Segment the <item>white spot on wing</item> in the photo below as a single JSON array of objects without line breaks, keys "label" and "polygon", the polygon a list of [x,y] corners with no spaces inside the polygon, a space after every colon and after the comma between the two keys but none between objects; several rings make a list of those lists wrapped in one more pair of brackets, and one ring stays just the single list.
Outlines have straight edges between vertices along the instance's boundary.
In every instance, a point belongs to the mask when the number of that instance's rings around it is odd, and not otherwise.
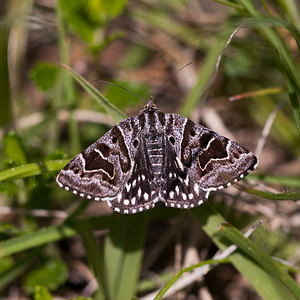
[{"label": "white spot on wing", "polygon": [[184,182],[188,187],[189,181],[188,175],[184,181]]},{"label": "white spot on wing", "polygon": [[184,167],[181,161],[177,155],[176,157],[176,161],[179,167],[183,172],[184,168]]},{"label": "white spot on wing", "polygon": [[120,202],[122,198],[122,194],[120,193],[119,193],[117,198],[118,202]]},{"label": "white spot on wing", "polygon": [[187,200],[187,195],[184,193],[182,193],[182,196],[183,200]]},{"label": "white spot on wing", "polygon": [[132,184],[128,183],[125,185],[127,192],[129,192],[131,185]]},{"label": "white spot on wing", "polygon": [[127,199],[124,200],[124,205],[127,205],[125,206],[129,205],[129,200]]},{"label": "white spot on wing", "polygon": [[144,193],[144,199],[147,201],[149,198],[149,194],[148,193]]},{"label": "white spot on wing", "polygon": [[196,182],[194,185],[194,190],[197,195],[199,195],[199,186]]},{"label": "white spot on wing", "polygon": [[193,199],[194,196],[191,192],[188,196],[188,197],[190,200]]},{"label": "white spot on wing", "polygon": [[171,191],[169,194],[170,198],[173,199],[174,197],[174,191]]},{"label": "white spot on wing", "polygon": [[134,196],[131,200],[131,204],[134,205],[136,204],[136,198]]}]

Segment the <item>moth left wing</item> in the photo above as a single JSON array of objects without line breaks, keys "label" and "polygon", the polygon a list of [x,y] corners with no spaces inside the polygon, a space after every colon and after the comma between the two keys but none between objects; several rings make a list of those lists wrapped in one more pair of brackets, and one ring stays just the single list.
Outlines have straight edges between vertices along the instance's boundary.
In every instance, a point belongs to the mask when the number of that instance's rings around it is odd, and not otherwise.
[{"label": "moth left wing", "polygon": [[97,200],[106,200],[113,199],[119,193],[131,172],[133,163],[130,158],[135,156],[136,149],[132,145],[132,141],[138,133],[137,122],[135,117],[130,117],[115,126],[94,143],[70,161],[60,172],[57,177],[57,183],[63,188],[85,198]]}]

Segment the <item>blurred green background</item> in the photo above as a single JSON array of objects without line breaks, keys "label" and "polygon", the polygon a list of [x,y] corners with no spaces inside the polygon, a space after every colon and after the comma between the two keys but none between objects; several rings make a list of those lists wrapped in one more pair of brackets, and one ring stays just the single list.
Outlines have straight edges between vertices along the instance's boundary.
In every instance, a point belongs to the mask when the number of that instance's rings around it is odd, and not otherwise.
[{"label": "blurred green background", "polygon": [[[121,299],[159,299],[170,288],[168,299],[300,299],[299,279],[300,195],[300,111],[299,106],[300,84],[299,56],[300,36],[300,8],[297,0],[252,1],[200,0],[76,0],[2,0],[0,4],[0,222],[0,299]],[[107,130],[127,116],[136,115],[145,105],[141,99],[115,86],[104,84],[101,80],[115,83],[146,99],[153,95],[171,75],[169,80],[158,93],[155,102],[160,110],[184,115],[236,141],[256,154],[260,161],[257,171],[235,186],[211,195],[208,203],[193,210],[168,209],[159,205],[155,209],[132,216],[114,215],[105,203],[93,203],[60,189],[55,182],[55,175],[69,160],[103,135]],[[217,251],[223,251],[234,243],[237,250],[196,278],[179,274],[197,267],[186,268],[201,262],[208,266]],[[242,235],[258,220],[264,221],[248,239]],[[188,62],[192,64],[175,73]]]}]

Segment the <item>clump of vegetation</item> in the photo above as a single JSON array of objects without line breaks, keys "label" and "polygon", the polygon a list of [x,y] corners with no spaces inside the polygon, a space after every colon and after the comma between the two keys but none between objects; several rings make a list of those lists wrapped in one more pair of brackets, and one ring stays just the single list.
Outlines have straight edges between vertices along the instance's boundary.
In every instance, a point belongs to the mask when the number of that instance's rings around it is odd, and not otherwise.
[{"label": "clump of vegetation", "polygon": [[[79,0],[36,1],[24,0],[19,3],[7,0],[2,3],[0,27],[0,140],[0,268],[0,299],[110,299],[161,299],[167,292],[169,299],[199,299],[208,294],[212,299],[299,299],[299,209],[300,189],[299,154],[300,111],[299,106],[300,88],[299,53],[300,9],[297,1],[235,1],[217,0],[213,1]],[[257,171],[235,186],[212,194],[208,202],[198,208],[187,210],[170,209],[160,206],[148,211],[133,215],[113,214],[106,204],[80,198],[59,188],[55,181],[56,174],[70,159],[104,134],[109,128],[129,115],[136,115],[143,106],[140,99],[115,86],[104,84],[96,80],[114,82],[146,99],[171,77],[157,95],[156,104],[162,111],[180,113],[238,142],[255,153],[261,161]],[[189,62],[193,63],[174,75],[175,71]]]}]

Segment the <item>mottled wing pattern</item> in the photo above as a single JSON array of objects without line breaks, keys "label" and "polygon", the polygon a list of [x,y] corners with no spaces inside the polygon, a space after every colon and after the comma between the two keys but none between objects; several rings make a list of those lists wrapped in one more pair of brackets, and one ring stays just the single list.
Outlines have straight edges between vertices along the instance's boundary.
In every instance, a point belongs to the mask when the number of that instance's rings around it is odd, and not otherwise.
[{"label": "mottled wing pattern", "polygon": [[132,117],[125,120],[110,130],[103,136],[73,159],[62,169],[57,177],[57,183],[63,188],[85,198],[97,200],[110,200],[115,198],[132,172],[132,157],[135,157],[136,149],[130,146],[137,131],[135,123],[136,118]]},{"label": "mottled wing pattern", "polygon": [[206,198],[206,191],[201,190],[198,185],[190,175],[188,167],[184,166],[181,160],[181,145],[183,138],[183,131],[187,119],[178,115],[172,114],[165,114],[166,123],[166,129],[164,161],[165,170],[163,172],[162,188],[165,205],[170,207],[185,208],[191,208],[201,205]]},{"label": "mottled wing pattern", "polygon": [[[167,196],[165,200],[167,206],[172,206],[184,208],[190,208],[202,204],[208,197],[210,192],[228,187],[233,183],[239,180],[256,168],[257,164],[257,159],[251,152],[234,142],[194,122],[179,115],[173,114],[166,114],[166,118],[170,124],[166,126],[166,134],[175,152],[174,154],[169,150],[166,154],[166,161],[169,161],[169,170],[168,174],[169,178],[166,178],[167,186]],[[177,168],[172,165],[173,160],[176,162]]]},{"label": "mottled wing pattern", "polygon": [[103,200],[117,212],[131,214],[152,208],[159,199],[164,202],[166,206],[181,208],[192,208],[200,205],[207,200],[210,192],[227,187],[245,176],[257,167],[257,159],[252,153],[236,143],[188,119],[176,114],[164,114],[158,110],[150,99],[138,116],[129,118],[115,126],[102,137],[70,161],[58,175],[57,182],[63,188],[88,199]]},{"label": "mottled wing pattern", "polygon": [[108,203],[115,211],[127,214],[131,214],[143,211],[152,208],[158,200],[158,196],[157,195],[158,191],[156,184],[153,180],[153,175],[149,158],[143,136],[137,134],[135,138],[132,142],[132,146],[137,148],[136,151],[133,162],[133,167],[129,177],[126,180],[120,190],[117,196]]}]

